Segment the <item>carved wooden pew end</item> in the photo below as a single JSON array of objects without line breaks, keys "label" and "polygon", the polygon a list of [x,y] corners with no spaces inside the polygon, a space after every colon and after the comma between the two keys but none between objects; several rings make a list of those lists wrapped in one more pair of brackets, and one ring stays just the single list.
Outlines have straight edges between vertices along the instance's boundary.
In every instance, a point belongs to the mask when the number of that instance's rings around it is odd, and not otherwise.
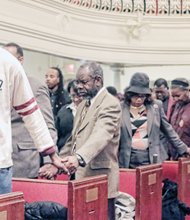
[{"label": "carved wooden pew end", "polygon": [[145,220],[149,219],[150,220],[161,219],[161,213],[162,191],[162,166],[159,164],[153,164],[151,165],[150,165],[139,167],[135,169],[120,169],[120,184],[119,188],[121,192],[125,192],[131,195],[136,199],[135,218],[137,220]]},{"label": "carved wooden pew end", "polygon": [[0,195],[0,220],[24,220],[24,202],[23,193],[21,192],[15,192],[11,193]]}]

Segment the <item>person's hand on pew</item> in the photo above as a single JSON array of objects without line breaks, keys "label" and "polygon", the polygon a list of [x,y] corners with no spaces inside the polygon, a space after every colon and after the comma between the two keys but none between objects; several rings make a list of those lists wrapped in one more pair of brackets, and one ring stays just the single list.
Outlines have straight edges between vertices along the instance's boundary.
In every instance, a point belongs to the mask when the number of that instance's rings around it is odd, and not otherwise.
[{"label": "person's hand on pew", "polygon": [[[179,155],[179,156],[177,159],[178,160],[178,158],[182,157],[190,158],[190,147],[187,147],[186,152],[181,155]],[[175,159],[177,158],[173,158],[173,160],[177,160]]]},{"label": "person's hand on pew", "polygon": [[46,164],[42,166],[39,171],[39,176],[43,178],[51,179],[51,180],[55,179],[58,173],[59,169],[55,166],[52,164]]},{"label": "person's hand on pew", "polygon": [[190,157],[190,148],[188,147],[185,155],[186,157]]}]

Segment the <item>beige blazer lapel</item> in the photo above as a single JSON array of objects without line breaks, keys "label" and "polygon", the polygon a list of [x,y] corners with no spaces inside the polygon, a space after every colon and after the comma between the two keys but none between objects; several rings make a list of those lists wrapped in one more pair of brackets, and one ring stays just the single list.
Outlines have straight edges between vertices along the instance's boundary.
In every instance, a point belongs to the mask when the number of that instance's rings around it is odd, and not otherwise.
[{"label": "beige blazer lapel", "polygon": [[85,99],[84,102],[83,100],[81,104],[80,104],[78,109],[77,110],[76,117],[75,115],[74,121],[74,125],[72,133],[73,135],[76,134],[77,131],[75,130],[79,129],[79,125],[81,118],[82,113],[85,107]]},{"label": "beige blazer lapel", "polygon": [[[95,102],[90,106],[84,119],[79,128],[78,132],[79,132],[86,127],[89,122],[91,119],[92,115],[94,115],[94,113],[96,110],[96,109],[101,103],[106,94],[106,92],[108,91],[104,90],[97,96],[99,97],[96,97]],[[81,112],[82,114],[82,111]]]}]

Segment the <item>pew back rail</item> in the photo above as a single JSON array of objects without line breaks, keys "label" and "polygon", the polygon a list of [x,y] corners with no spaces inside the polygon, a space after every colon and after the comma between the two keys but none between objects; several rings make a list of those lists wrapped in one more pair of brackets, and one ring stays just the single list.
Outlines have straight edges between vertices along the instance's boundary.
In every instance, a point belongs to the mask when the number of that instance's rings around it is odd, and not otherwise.
[{"label": "pew back rail", "polygon": [[100,219],[105,220],[107,219],[107,198],[108,193],[107,178],[105,175],[100,175],[98,176],[90,177],[78,180],[68,181],[56,181],[37,179],[13,178],[13,191],[22,191],[24,194],[24,198],[27,202],[44,201],[50,201],[57,202],[63,205],[68,208],[68,220],[81,220],[85,219],[94,220]]}]

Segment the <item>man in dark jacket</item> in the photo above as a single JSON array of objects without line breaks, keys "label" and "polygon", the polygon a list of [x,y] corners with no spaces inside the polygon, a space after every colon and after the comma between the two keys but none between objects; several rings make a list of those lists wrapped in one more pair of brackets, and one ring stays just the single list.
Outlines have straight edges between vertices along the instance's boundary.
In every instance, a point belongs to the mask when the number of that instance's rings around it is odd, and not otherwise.
[{"label": "man in dark jacket", "polygon": [[173,105],[173,99],[171,95],[170,96],[169,88],[168,84],[166,80],[162,78],[158,78],[154,83],[154,90],[156,98],[157,99],[162,101],[165,114],[166,114],[166,115],[168,119],[170,114],[172,103]]},{"label": "man in dark jacket", "polygon": [[[162,78],[158,78],[154,83],[154,91],[156,99],[162,101],[165,114],[166,114],[168,120],[171,111],[171,107],[173,103],[173,99],[171,95],[170,96],[169,88],[168,84],[166,80]],[[162,161],[166,160],[170,158],[169,143],[169,142],[166,136],[161,131],[160,136],[160,144],[162,145],[160,149],[161,151],[161,156]]]},{"label": "man in dark jacket", "polygon": [[63,106],[66,104],[70,103],[71,101],[66,90],[64,89],[63,82],[63,75],[61,70],[57,67],[53,67],[49,68],[45,76],[46,80],[46,83],[48,87],[50,95],[50,99],[52,107],[54,118],[56,121],[57,114],[58,112],[61,108]]}]

